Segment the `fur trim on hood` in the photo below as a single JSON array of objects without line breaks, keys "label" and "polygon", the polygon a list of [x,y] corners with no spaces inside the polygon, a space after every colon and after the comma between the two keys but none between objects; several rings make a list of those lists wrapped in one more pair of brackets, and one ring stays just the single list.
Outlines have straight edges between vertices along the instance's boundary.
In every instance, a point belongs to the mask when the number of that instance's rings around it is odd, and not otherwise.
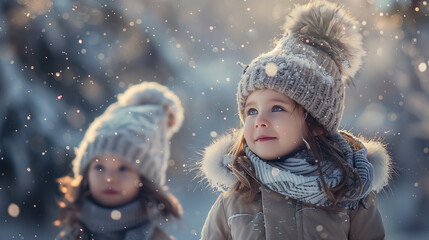
[{"label": "fur trim on hood", "polygon": [[[227,166],[227,165],[231,163],[232,157],[229,152],[234,142],[234,138],[232,134],[228,134],[221,137],[214,141],[214,143],[207,147],[204,151],[203,158],[200,164],[200,170],[203,177],[208,183],[211,188],[218,191],[225,192],[237,182],[237,178]],[[386,149],[386,145],[378,141],[359,138],[359,139],[367,149],[368,153],[368,159],[374,168],[374,174],[373,191],[379,192],[387,185],[392,173],[392,164],[391,159]],[[349,132],[345,134],[352,136]]]}]

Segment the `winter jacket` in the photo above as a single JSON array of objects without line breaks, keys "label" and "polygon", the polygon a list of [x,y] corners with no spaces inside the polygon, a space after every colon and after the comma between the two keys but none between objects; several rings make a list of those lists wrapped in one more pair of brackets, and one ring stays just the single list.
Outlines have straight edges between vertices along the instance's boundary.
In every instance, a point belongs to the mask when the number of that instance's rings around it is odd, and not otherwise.
[{"label": "winter jacket", "polygon": [[[202,230],[201,239],[205,240],[236,239],[242,240],[251,239],[283,240],[288,239],[294,240],[313,239],[348,239],[352,240],[363,239],[367,240],[376,239],[384,239],[385,234],[381,216],[379,212],[376,195],[388,182],[390,171],[390,158],[382,143],[371,141],[362,141],[368,151],[368,159],[374,167],[374,177],[373,192],[360,202],[359,207],[354,210],[348,210],[341,208],[316,208],[286,197],[268,189],[263,186],[253,202],[247,203],[245,197],[236,192],[230,194],[222,193],[211,208]],[[206,149],[203,160],[201,169],[211,186],[220,190],[225,191],[237,181],[235,177],[224,163],[224,158],[232,143],[232,136],[225,136]]]},{"label": "winter jacket", "polygon": [[[59,240],[71,240],[86,239],[87,234],[83,233],[80,233],[81,236],[74,237],[70,237],[77,234],[75,232],[76,230],[77,229],[81,229],[85,232],[85,227],[80,226],[79,228],[74,227],[76,228],[67,227],[54,239]],[[171,236],[168,236],[161,228],[157,227],[155,227],[151,236],[150,240],[174,240],[175,238]],[[89,231],[88,233],[87,231],[88,235],[90,235]],[[94,239],[97,240],[99,239]]]},{"label": "winter jacket", "polygon": [[154,230],[154,231],[150,239],[151,240],[173,240],[174,238],[169,236],[161,229],[157,227]]}]

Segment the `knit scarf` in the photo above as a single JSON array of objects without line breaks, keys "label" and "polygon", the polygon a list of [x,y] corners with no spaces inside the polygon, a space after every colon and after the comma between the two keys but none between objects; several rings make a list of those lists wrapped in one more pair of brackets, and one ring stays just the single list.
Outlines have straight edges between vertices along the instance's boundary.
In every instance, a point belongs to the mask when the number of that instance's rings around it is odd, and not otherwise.
[{"label": "knit scarf", "polygon": [[[323,188],[322,178],[320,177],[317,164],[311,151],[307,149],[300,150],[285,159],[270,161],[265,161],[261,159],[246,146],[245,151],[247,156],[251,161],[254,167],[257,179],[269,189],[283,195],[300,201],[318,206],[331,206],[333,202],[329,198]],[[345,197],[339,201],[338,206],[348,209],[355,209],[361,199],[365,198],[371,191],[373,182],[374,169],[367,159],[367,149],[364,147],[354,152],[348,143],[339,132],[334,135],[334,144],[337,144],[344,153],[346,163],[356,170],[362,182],[362,190],[359,195],[359,183],[352,173],[347,180],[347,184],[353,187],[345,195],[357,199],[353,200]],[[331,188],[338,186],[343,178],[343,175],[334,162],[324,157],[321,166],[323,177],[328,187]]]},{"label": "knit scarf", "polygon": [[143,214],[143,207],[140,201],[135,201],[119,208],[106,208],[98,205],[88,198],[84,200],[79,217],[79,219],[86,229],[83,234],[82,239],[93,239],[97,240],[101,239],[105,240],[109,239],[140,240],[145,240],[150,238],[154,229],[154,226],[151,220],[159,216],[156,209],[151,209],[151,219],[147,215]]}]

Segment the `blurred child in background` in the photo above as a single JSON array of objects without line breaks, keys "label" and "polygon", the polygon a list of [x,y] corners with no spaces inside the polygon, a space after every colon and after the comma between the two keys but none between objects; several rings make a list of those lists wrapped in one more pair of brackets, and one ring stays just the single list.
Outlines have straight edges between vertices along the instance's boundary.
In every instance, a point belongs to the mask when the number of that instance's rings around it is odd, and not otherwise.
[{"label": "blurred child in background", "polygon": [[94,120],[89,127],[76,152],[76,157],[73,162],[74,177],[67,176],[59,179],[60,188],[64,195],[64,199],[59,202],[60,208],[60,215],[56,225],[61,225],[63,229],[56,239],[67,239],[71,240],[80,239],[111,240],[152,239],[171,239],[162,228],[163,224],[172,217],[179,218],[182,214],[182,209],[179,202],[165,187],[166,172],[170,155],[170,139],[181,127],[183,119],[183,109],[177,96],[167,88],[154,82],[144,82],[129,88],[125,93],[118,95],[118,101],[109,106],[103,114]]}]

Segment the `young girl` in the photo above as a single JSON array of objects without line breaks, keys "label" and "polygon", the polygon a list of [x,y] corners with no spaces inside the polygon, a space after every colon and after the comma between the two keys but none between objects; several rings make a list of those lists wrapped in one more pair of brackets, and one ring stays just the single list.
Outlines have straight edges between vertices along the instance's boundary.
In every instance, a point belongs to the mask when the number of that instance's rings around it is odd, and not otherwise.
[{"label": "young girl", "polygon": [[177,96],[165,87],[153,82],[145,82],[129,88],[125,93],[118,96],[118,102],[113,104],[99,117],[90,125],[79,147],[76,151],[76,157],[73,162],[74,177],[65,177],[59,180],[60,188],[64,194],[64,200],[59,202],[60,210],[60,216],[57,225],[63,225],[64,229],[56,239],[87,239],[104,240],[113,239],[117,240],[144,239],[171,239],[161,228],[171,215],[179,219],[182,213],[181,205],[174,196],[166,191],[165,183],[166,171],[170,154],[169,149],[169,142],[173,134],[180,129],[183,119],[183,109]]},{"label": "young girl", "polygon": [[383,145],[378,142],[359,139],[347,132],[338,130],[344,107],[345,86],[359,69],[364,52],[357,24],[340,6],[332,3],[316,1],[303,6],[298,6],[292,11],[285,24],[285,34],[272,51],[259,56],[246,67],[239,83],[237,97],[240,118],[244,126],[239,130],[222,138],[206,149],[200,169],[212,187],[224,191],[211,208],[202,231],[202,239],[379,239],[383,239],[385,235],[381,216],[378,210],[376,195],[388,182],[390,170],[390,159]]}]

